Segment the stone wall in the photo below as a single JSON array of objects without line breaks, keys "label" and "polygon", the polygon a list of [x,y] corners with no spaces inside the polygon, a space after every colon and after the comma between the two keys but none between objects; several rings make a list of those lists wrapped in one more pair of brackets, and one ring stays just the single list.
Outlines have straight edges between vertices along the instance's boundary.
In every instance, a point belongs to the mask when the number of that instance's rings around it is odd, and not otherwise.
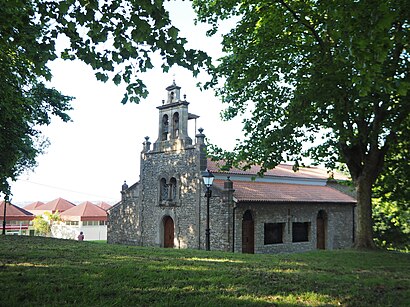
[{"label": "stone wall", "polygon": [[[235,252],[242,252],[242,217],[246,210],[251,210],[254,222],[255,236],[255,253],[303,252],[316,249],[317,224],[316,223],[318,213],[321,209],[326,213],[327,217],[325,225],[325,249],[331,249],[346,248],[352,246],[353,234],[353,223],[352,206],[343,204],[261,204],[238,204],[235,214]],[[264,245],[264,223],[284,223],[283,236],[283,243],[271,244]],[[292,242],[292,222],[309,222],[309,240],[306,242]]]},{"label": "stone wall", "polygon": [[[231,241],[232,217],[232,206],[222,201],[221,195],[219,194],[217,190],[213,189],[213,193],[210,199],[209,209],[210,217],[209,215],[210,225],[210,250],[231,251],[232,249]],[[206,212],[207,208],[207,199],[205,196],[205,188],[202,193],[201,210],[201,229],[200,233],[201,249],[205,249],[206,231],[206,220],[207,216]]]},{"label": "stone wall", "polygon": [[139,185],[133,185],[128,191],[128,197],[126,197],[120,202],[108,210],[107,243],[117,243],[133,245],[141,245],[141,233],[139,225],[140,219],[140,213],[141,207],[139,198],[134,196],[139,194],[135,190],[139,189]]},{"label": "stone wall", "polygon": [[[198,241],[199,225],[200,194],[201,180],[199,154],[198,148],[194,146],[190,146],[180,151],[149,152],[143,154],[141,166],[141,188],[140,192],[141,210],[141,231],[142,245],[147,246],[163,246],[163,221],[164,217],[169,216],[173,219],[175,228],[174,237],[174,246],[177,248],[198,248],[199,240]],[[171,178],[175,178],[177,183],[177,196],[175,202],[160,202],[160,184],[161,178],[165,178],[168,184]]]}]

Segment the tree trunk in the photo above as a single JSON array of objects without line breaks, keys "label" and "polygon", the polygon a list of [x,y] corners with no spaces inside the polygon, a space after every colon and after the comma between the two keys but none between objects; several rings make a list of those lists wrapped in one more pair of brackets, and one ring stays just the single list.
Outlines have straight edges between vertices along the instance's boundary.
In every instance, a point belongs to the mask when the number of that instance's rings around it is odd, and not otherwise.
[{"label": "tree trunk", "polygon": [[372,207],[371,197],[372,187],[372,181],[364,176],[360,176],[355,182],[357,195],[357,216],[356,237],[355,244],[354,244],[356,248],[374,248],[373,236]]}]

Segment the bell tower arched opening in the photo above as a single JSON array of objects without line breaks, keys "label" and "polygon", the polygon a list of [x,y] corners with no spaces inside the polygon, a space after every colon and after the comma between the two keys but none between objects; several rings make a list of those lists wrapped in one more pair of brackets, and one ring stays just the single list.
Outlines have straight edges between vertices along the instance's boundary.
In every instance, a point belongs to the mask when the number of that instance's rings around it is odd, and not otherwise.
[{"label": "bell tower arched opening", "polygon": [[169,119],[167,114],[164,114],[162,120],[162,136],[161,140],[164,141],[168,140],[169,124]]},{"label": "bell tower arched opening", "polygon": [[173,115],[173,127],[172,136],[174,139],[179,137],[179,113],[177,112],[176,111]]}]

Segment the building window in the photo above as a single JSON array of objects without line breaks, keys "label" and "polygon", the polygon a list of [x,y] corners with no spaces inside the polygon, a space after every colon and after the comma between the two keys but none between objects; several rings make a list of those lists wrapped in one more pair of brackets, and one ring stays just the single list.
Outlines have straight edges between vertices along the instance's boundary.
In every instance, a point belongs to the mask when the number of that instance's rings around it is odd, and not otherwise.
[{"label": "building window", "polygon": [[264,226],[264,243],[265,245],[283,243],[283,231],[285,223],[265,223]]},{"label": "building window", "polygon": [[173,114],[173,138],[178,138],[179,134],[179,113],[177,112]]},{"label": "building window", "polygon": [[169,123],[168,115],[166,113],[163,117],[162,122],[162,141],[166,141],[168,139]]},{"label": "building window", "polygon": [[65,224],[71,226],[78,226],[79,224],[79,222],[77,221],[66,221]]},{"label": "building window", "polygon": [[169,200],[172,201],[176,201],[177,187],[177,182],[175,178],[173,176],[170,180],[169,189]]},{"label": "building window", "polygon": [[308,222],[296,222],[292,223],[292,242],[307,242],[309,241],[309,237],[310,223]]},{"label": "building window", "polygon": [[83,226],[96,226],[100,225],[100,222],[102,221],[83,221]]},{"label": "building window", "polygon": [[166,201],[168,198],[168,185],[165,178],[162,178],[160,181],[160,201]]}]

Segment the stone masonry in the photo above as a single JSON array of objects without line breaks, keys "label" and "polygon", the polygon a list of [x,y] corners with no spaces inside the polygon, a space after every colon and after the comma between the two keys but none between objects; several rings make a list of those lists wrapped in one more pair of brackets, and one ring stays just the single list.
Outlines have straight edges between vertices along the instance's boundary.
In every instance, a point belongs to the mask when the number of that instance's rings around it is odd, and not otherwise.
[{"label": "stone masonry", "polygon": [[[207,167],[203,129],[199,129],[194,143],[187,133],[188,121],[199,117],[188,112],[188,102],[180,97],[180,87],[174,83],[167,88],[167,99],[159,106],[158,131],[158,139],[152,144],[146,136],[140,158],[140,181],[129,187],[124,183],[121,193],[122,197],[121,201],[109,210],[108,242],[144,246],[205,249],[206,207],[205,187],[202,181],[202,173]],[[244,252],[244,240],[243,227],[246,216],[252,218],[254,246],[252,252],[261,253],[295,252],[317,249],[318,228],[318,216],[323,216],[324,224],[320,231],[324,232],[325,244],[322,248],[331,249],[351,247],[353,241],[354,217],[354,201],[346,203],[324,202],[317,203],[289,202],[242,202],[235,198],[235,184],[226,177],[223,186],[213,185],[210,201],[210,228],[211,250]],[[265,226],[270,223],[281,225],[281,243],[265,244],[266,231]],[[292,227],[293,223],[301,223],[308,228],[307,240],[300,242],[292,242]]]}]

